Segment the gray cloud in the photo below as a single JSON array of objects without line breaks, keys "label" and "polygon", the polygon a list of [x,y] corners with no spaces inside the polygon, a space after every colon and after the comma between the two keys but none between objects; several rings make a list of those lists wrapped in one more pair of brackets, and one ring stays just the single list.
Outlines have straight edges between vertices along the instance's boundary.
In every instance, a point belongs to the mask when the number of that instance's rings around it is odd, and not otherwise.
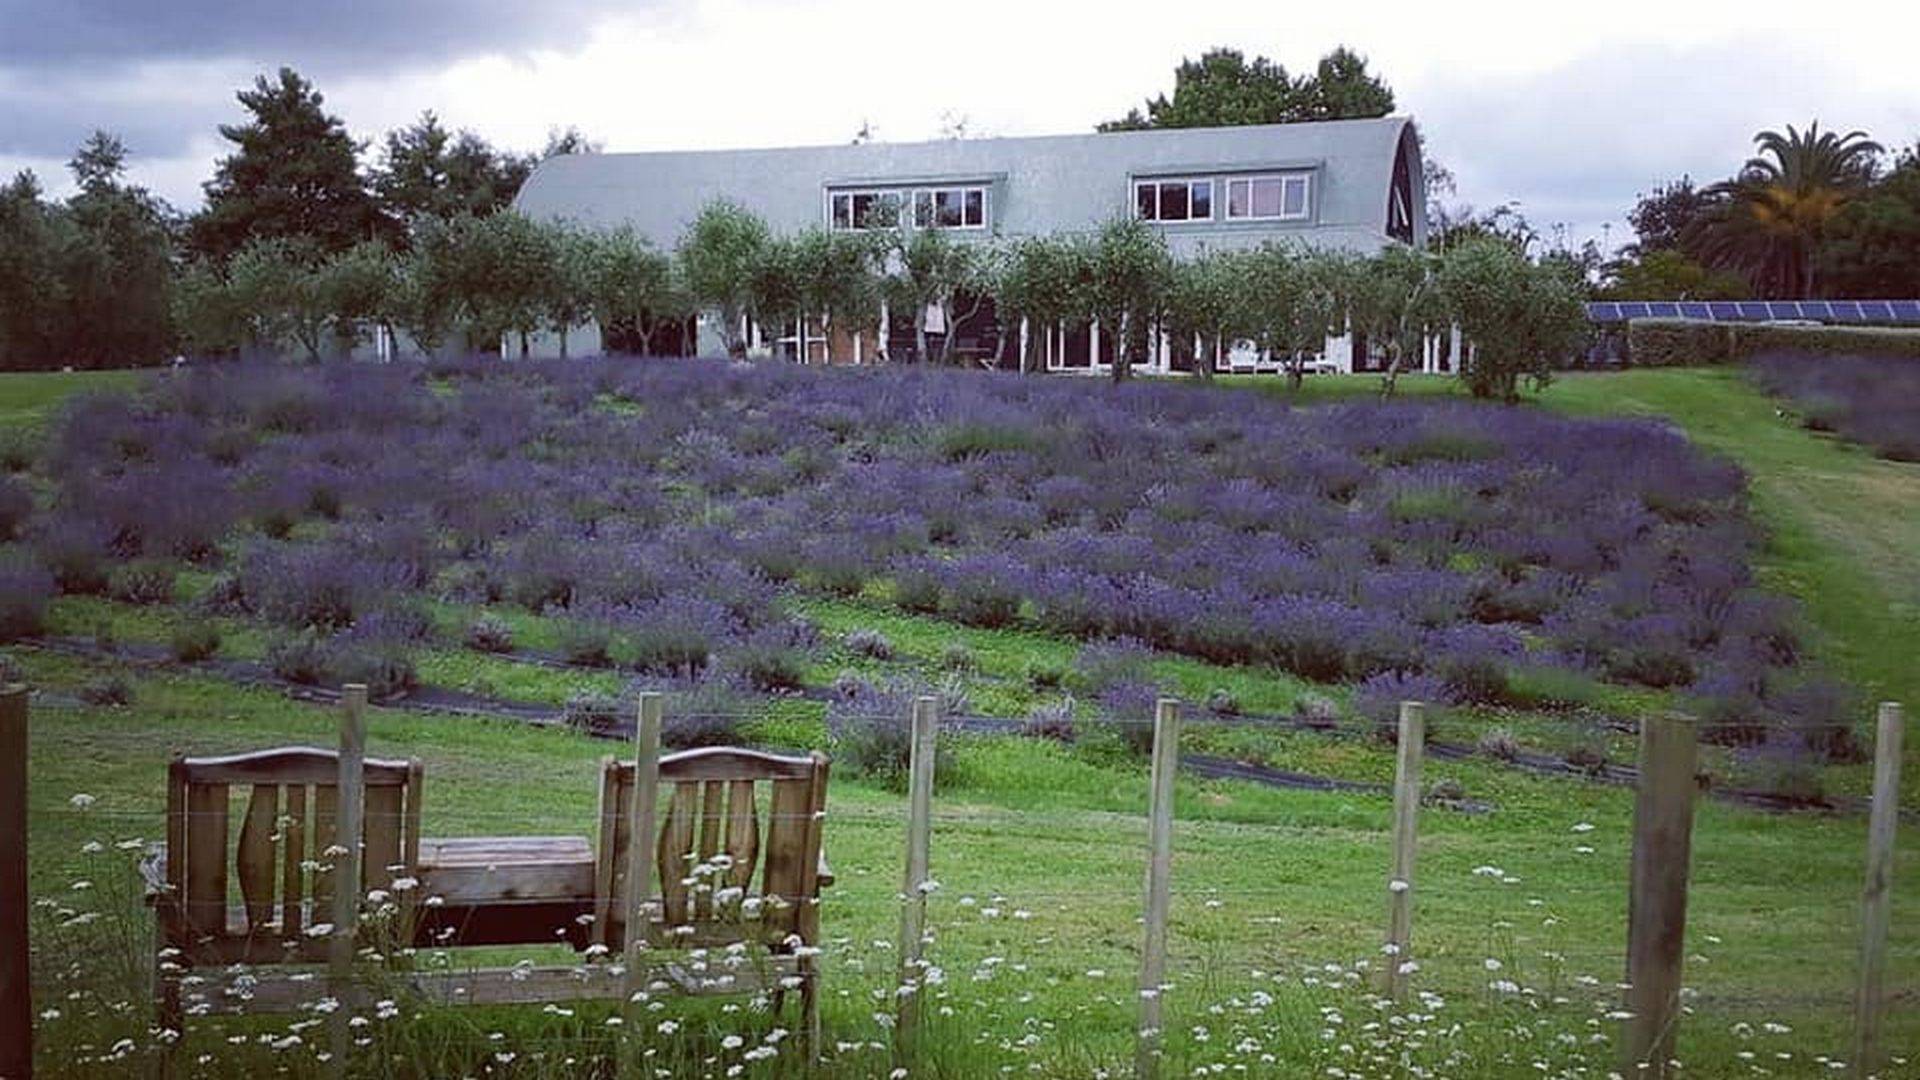
[{"label": "gray cloud", "polygon": [[0,66],[42,70],[100,61],[136,62],[149,59],[240,59],[273,64],[293,59],[339,71],[367,71],[489,52],[516,52],[557,45],[579,37],[597,16],[635,7],[599,0],[401,0],[319,0],[273,3],[239,0],[0,0]]},{"label": "gray cloud", "polygon": [[639,8],[606,0],[549,0],[537,4],[508,0],[315,0],[305,3],[263,3],[251,0],[0,0],[0,155],[42,158],[62,157],[98,126],[119,133],[138,154],[168,156],[182,153],[192,139],[239,117],[233,92],[250,84],[255,74],[293,65],[326,92],[330,84],[351,79],[373,79],[439,67],[477,55],[514,55],[581,42],[599,17]]},{"label": "gray cloud", "polygon": [[1819,119],[1824,127],[1865,128],[1891,147],[1911,139],[1912,108],[1856,90],[1841,58],[1779,40],[1736,40],[1693,47],[1642,46],[1595,51],[1539,74],[1489,78],[1465,70],[1437,78],[1410,96],[1436,156],[1457,170],[1461,197],[1484,210],[1507,200],[1520,200],[1522,212],[1544,233],[1554,222],[1566,222],[1575,240],[1598,235],[1602,223],[1612,223],[1614,243],[1632,239],[1623,217],[1638,195],[1688,172],[1700,183],[1729,176],[1752,152],[1753,132]]}]

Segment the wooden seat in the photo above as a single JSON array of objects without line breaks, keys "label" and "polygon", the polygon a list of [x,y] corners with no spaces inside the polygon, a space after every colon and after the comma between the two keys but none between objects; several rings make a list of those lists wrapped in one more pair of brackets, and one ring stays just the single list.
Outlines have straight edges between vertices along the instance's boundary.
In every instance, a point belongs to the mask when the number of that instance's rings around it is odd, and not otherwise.
[{"label": "wooden seat", "polygon": [[422,896],[434,898],[416,917],[415,943],[426,945],[526,944],[564,942],[583,949],[588,945],[588,916],[594,911],[595,855],[585,836],[558,837],[476,837],[421,840],[418,866]]},{"label": "wooden seat", "polygon": [[[801,990],[804,1034],[817,1046],[817,966],[819,889],[833,880],[821,850],[828,771],[826,755],[785,756],[735,748],[704,748],[659,757],[658,780],[665,806],[656,834],[644,840],[653,858],[633,860],[635,764],[607,759],[602,764],[599,843],[595,870],[593,940],[616,952],[625,950],[632,934],[649,950],[722,947],[740,942],[768,949],[766,961],[698,969],[675,981],[692,992],[774,991],[776,1011],[788,987]],[[643,868],[638,897],[629,888],[629,864]],[[628,911],[640,911],[644,925],[628,926]]]},{"label": "wooden seat", "polygon": [[[358,856],[365,890],[392,890],[396,878],[411,877],[417,861],[422,765],[412,760],[366,760],[363,829],[359,845],[342,845],[337,835],[339,756],[334,750],[290,747],[222,757],[174,757],[169,767],[165,843],[155,846],[141,867],[158,920],[156,971],[163,1025],[178,1029],[180,976],[185,968],[231,964],[311,963],[326,959],[326,927],[332,923],[334,872],[346,858]],[[230,828],[236,789],[247,792],[237,836]],[[412,890],[393,894],[404,901]]]}]

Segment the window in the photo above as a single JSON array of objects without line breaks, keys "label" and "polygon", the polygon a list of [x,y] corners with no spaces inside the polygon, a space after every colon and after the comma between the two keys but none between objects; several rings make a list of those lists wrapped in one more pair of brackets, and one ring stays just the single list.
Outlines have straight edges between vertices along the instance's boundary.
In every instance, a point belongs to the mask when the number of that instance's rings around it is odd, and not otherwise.
[{"label": "window", "polygon": [[1303,173],[1294,175],[1235,178],[1227,180],[1227,218],[1232,219],[1303,219],[1309,217],[1309,177]]},{"label": "window", "polygon": [[983,187],[922,189],[915,193],[914,208],[915,226],[923,228],[985,228],[986,191]]},{"label": "window", "polygon": [[1210,180],[1181,180],[1138,181],[1135,186],[1136,214],[1143,220],[1170,222],[1211,220],[1213,186]]},{"label": "window", "polygon": [[892,191],[844,191],[832,193],[830,203],[830,221],[832,229],[840,231],[889,228],[897,222],[903,194]]}]

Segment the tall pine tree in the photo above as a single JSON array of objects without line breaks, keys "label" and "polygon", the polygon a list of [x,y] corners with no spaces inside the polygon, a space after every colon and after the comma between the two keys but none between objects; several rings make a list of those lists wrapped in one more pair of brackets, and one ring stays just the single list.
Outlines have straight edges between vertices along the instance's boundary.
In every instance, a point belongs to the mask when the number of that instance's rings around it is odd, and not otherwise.
[{"label": "tall pine tree", "polygon": [[235,150],[218,164],[214,178],[205,185],[206,209],[192,222],[190,240],[197,251],[223,261],[252,240],[280,238],[305,241],[324,253],[342,251],[363,240],[389,234],[391,223],[382,215],[356,162],[358,147],[339,119],[324,112],[322,95],[291,68],[281,68],[276,79],[258,76],[252,89],[238,92],[237,98],[253,117],[247,124],[220,126],[221,135],[235,145]]}]

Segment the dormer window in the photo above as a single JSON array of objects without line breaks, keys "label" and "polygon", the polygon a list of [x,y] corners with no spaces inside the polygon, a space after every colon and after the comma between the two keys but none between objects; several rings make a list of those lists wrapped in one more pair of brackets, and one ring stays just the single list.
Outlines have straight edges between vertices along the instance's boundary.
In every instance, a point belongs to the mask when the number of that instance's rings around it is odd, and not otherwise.
[{"label": "dormer window", "polygon": [[920,228],[941,228],[972,229],[985,227],[986,191],[984,187],[923,189],[914,193],[914,224]]},{"label": "dormer window", "polygon": [[1305,173],[1268,176],[1238,177],[1227,180],[1227,218],[1234,220],[1303,220],[1310,217],[1310,177]]},{"label": "dormer window", "polygon": [[831,227],[837,231],[880,229],[890,228],[898,222],[902,204],[902,193],[895,191],[844,191],[833,193],[830,200]]},{"label": "dormer window", "polygon": [[1166,222],[1208,221],[1213,219],[1213,181],[1204,179],[1172,179],[1166,180],[1138,181],[1135,185],[1135,206],[1137,216],[1142,220]]}]

